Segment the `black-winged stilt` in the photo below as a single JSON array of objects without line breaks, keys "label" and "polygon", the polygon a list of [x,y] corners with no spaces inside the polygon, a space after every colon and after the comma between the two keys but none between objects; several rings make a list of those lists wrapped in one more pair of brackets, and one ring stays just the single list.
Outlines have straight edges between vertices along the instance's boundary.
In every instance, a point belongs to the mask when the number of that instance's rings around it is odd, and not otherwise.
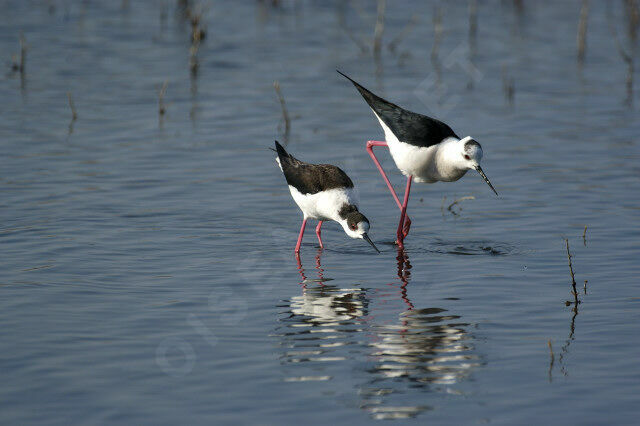
[{"label": "black-winged stilt", "polygon": [[[384,130],[386,142],[380,141],[368,141],[366,148],[383,177],[393,197],[401,211],[400,220],[397,231],[397,244],[402,247],[404,238],[408,235],[411,222],[406,213],[412,180],[417,182],[434,183],[438,181],[449,182],[457,181],[470,169],[476,170],[497,196],[496,191],[483,171],[480,164],[483,154],[480,144],[469,136],[460,139],[447,124],[427,116],[406,110],[374,94],[337,69],[337,72],[352,82],[368,104]],[[406,188],[402,205],[372,149],[375,146],[387,146],[397,167],[407,178]]]},{"label": "black-winged stilt", "polygon": [[320,247],[324,248],[321,238],[321,226],[324,221],[332,220],[338,222],[343,228],[346,234],[353,238],[361,238],[367,241],[376,251],[380,252],[367,234],[370,227],[368,219],[358,211],[353,183],[346,173],[336,166],[325,164],[311,164],[300,161],[288,153],[279,143],[275,141],[277,156],[276,160],[282,171],[288,184],[292,197],[303,213],[303,220],[296,246],[295,253],[299,252],[307,220],[312,219],[319,220],[316,231]]}]

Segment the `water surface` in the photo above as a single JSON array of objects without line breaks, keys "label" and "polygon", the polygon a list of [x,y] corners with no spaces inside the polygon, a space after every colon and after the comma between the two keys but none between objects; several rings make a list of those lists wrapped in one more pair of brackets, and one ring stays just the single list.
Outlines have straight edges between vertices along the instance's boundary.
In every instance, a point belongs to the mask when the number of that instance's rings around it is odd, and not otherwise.
[{"label": "water surface", "polygon": [[[189,26],[172,2],[6,2],[1,6],[0,52],[9,63],[22,30],[28,45],[25,75],[6,69],[0,77],[0,383],[0,418],[3,423],[106,423],[163,424],[188,423],[366,423],[373,419],[443,423],[632,423],[638,416],[640,323],[639,116],[625,89],[626,68],[608,26],[611,19],[625,48],[637,53],[627,34],[622,5],[591,4],[585,65],[575,63],[579,3],[535,2],[519,10],[507,2],[479,2],[476,49],[469,51],[467,3],[441,4],[443,28],[437,66],[432,61],[434,3],[412,2],[402,6],[387,1],[383,52],[378,60],[351,40],[370,41],[376,14],[373,2],[285,2],[275,9],[266,2],[210,2],[203,11],[207,34],[198,51],[199,69],[194,77],[189,68]],[[381,130],[360,96],[334,69],[338,67],[375,91],[408,108],[443,118],[461,135],[472,134],[484,147],[483,167],[501,196],[497,199],[476,174],[452,184],[414,185],[409,210],[413,223],[404,253],[391,244],[399,213],[364,149],[365,140],[382,138]],[[325,250],[319,251],[310,225],[299,262],[292,254],[301,217],[268,148],[283,134],[280,106],[272,85],[278,79],[292,120],[288,150],[306,161],[338,164],[355,180],[380,256],[362,241],[349,240],[335,223],[324,225]],[[573,311],[564,238],[569,240],[581,304]],[[399,190],[404,181],[382,149],[378,155]],[[415,15],[417,22],[392,52],[386,46]],[[159,120],[157,94],[166,80],[166,114]],[[66,92],[72,92],[79,119],[72,121]],[[513,82],[514,99],[505,98],[504,83]]]}]

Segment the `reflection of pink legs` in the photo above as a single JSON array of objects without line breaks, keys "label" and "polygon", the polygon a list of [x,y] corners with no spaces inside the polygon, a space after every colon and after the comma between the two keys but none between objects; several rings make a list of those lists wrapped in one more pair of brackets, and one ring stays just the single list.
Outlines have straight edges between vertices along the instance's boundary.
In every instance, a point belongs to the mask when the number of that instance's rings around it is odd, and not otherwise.
[{"label": "reflection of pink legs", "polygon": [[323,223],[323,221],[319,221],[317,226],[316,229],[316,235],[317,235],[321,250],[322,249],[324,248],[323,243],[321,237],[321,227]]},{"label": "reflection of pink legs", "polygon": [[295,255],[297,263],[297,267],[300,274],[302,278],[302,280],[300,284],[305,288],[306,288],[306,283],[307,278],[304,272],[304,270],[302,266],[300,257],[299,252],[295,252]]},{"label": "reflection of pink legs", "polygon": [[295,249],[295,253],[298,253],[300,249],[301,244],[304,233],[305,228],[307,220],[305,217],[302,223],[302,224],[297,242]]},{"label": "reflection of pink legs", "polygon": [[410,191],[412,179],[411,175],[407,178],[407,182],[401,212],[400,220],[397,231],[397,243],[400,248],[403,248],[403,242],[405,235],[403,235],[403,231],[404,223],[406,217],[406,213]]},{"label": "reflection of pink legs", "polygon": [[321,258],[322,248],[319,248],[316,257],[316,267],[319,279],[318,281],[321,286],[324,286],[323,282],[324,280],[323,274],[324,270],[321,265]]},{"label": "reflection of pink legs", "polygon": [[[321,264],[321,255],[323,251],[321,248],[319,248],[315,258],[316,262],[316,266],[317,272],[319,279],[311,281],[317,282],[320,286],[324,286],[323,281],[325,281],[323,274],[324,270]],[[308,280],[306,276],[305,271],[302,264],[301,259],[299,252],[295,252],[295,256],[297,263],[297,267],[298,271],[302,278],[300,284],[304,290],[307,288],[307,282]]]},{"label": "reflection of pink legs", "polygon": [[[402,212],[402,206],[398,197],[390,182],[385,173],[381,165],[377,159],[374,153],[372,148],[375,146],[383,146],[387,147],[389,145],[383,141],[368,141],[366,145],[366,149],[369,154],[376,165],[389,189],[398,207]],[[403,238],[407,236],[409,232],[411,224],[411,220],[409,218],[405,213],[404,227],[403,232]]]},{"label": "reflection of pink legs", "polygon": [[408,255],[406,253],[401,247],[398,247],[397,264],[398,277],[401,282],[400,290],[401,288],[401,297],[407,306],[409,310],[413,310],[414,306],[411,302],[407,294],[407,288],[411,274],[410,270],[412,267],[409,261]]}]

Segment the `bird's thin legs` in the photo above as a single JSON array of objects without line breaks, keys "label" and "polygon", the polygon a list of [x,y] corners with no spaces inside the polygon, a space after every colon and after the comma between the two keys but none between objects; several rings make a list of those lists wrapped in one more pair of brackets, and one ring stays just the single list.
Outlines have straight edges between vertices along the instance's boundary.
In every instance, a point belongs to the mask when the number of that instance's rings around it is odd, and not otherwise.
[{"label": "bird's thin legs", "polygon": [[400,248],[403,248],[403,241],[405,236],[407,236],[403,234],[404,223],[406,216],[406,212],[408,204],[409,197],[412,179],[412,175],[407,178],[407,182],[404,196],[404,200],[402,206],[400,220],[397,231],[397,243]]},{"label": "bird's thin legs", "polygon": [[[381,146],[388,147],[387,143],[383,141],[368,141],[366,145],[366,149],[369,154],[376,165],[389,189],[398,207],[402,212],[402,206],[398,197],[395,191],[381,165],[373,152],[373,146]],[[405,221],[403,233],[405,238],[408,234],[411,226],[411,221],[407,215],[405,215]]]},{"label": "bird's thin legs", "polygon": [[307,220],[308,219],[304,218],[302,224],[297,242],[295,249],[295,253],[299,253],[302,240],[304,233]]},{"label": "bird's thin legs", "polygon": [[379,170],[400,210],[402,206],[397,195],[385,173],[382,167],[374,153],[372,148],[375,146],[388,146],[386,142],[382,141],[367,141],[366,149]]},{"label": "bird's thin legs", "polygon": [[316,229],[316,235],[317,235],[320,247],[322,249],[324,248],[323,243],[321,237],[321,227],[323,223],[323,221],[319,221],[317,226]]}]

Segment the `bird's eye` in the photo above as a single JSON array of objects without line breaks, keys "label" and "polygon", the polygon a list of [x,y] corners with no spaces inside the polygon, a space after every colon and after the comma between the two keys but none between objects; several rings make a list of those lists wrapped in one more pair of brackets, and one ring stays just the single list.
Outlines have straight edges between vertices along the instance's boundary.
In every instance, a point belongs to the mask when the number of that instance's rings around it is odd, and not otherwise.
[{"label": "bird's eye", "polygon": [[354,230],[354,232],[357,228],[357,224],[353,223],[355,224],[351,224],[350,226],[351,230]]},{"label": "bird's eye", "polygon": [[470,156],[466,154],[465,153],[464,157],[466,160],[470,160]]}]

